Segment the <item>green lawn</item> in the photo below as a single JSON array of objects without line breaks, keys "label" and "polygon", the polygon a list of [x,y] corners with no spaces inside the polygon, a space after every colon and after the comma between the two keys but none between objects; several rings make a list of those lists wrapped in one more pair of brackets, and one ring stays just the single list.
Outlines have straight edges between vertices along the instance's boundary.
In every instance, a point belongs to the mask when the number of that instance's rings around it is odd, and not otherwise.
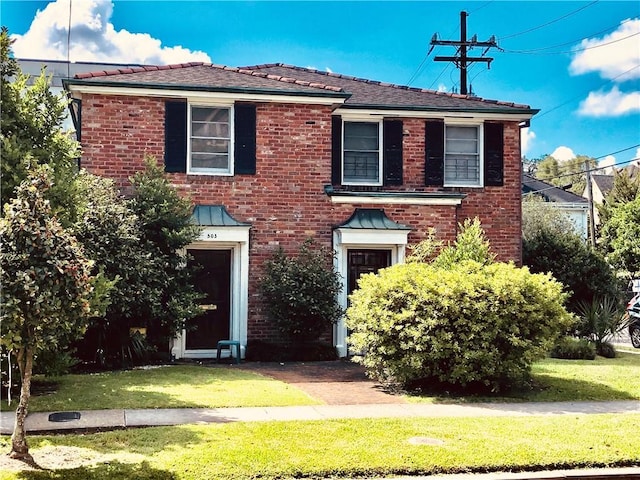
[{"label": "green lawn", "polygon": [[[41,384],[34,386],[36,391],[44,388],[44,393],[31,396],[29,411],[43,411],[109,409],[168,408],[195,408],[306,405],[322,403],[313,399],[298,389],[287,384],[255,373],[237,369],[231,366],[218,367],[191,365],[173,365],[157,368],[75,375],[66,375],[50,381],[37,377]],[[1,408],[6,411],[7,405],[4,401]]]},{"label": "green lawn", "polygon": [[[447,418],[383,419],[237,423],[137,429],[81,435],[47,436],[30,436],[31,450],[37,461],[39,452],[56,447],[73,451],[75,455],[100,462],[95,465],[58,470],[0,473],[1,480],[32,479],[63,479],[68,480],[133,478],[162,480],[323,478],[333,475],[341,478],[444,473],[640,465],[640,438],[637,434],[640,414],[621,415],[580,415],[495,418]],[[440,445],[414,445],[409,440],[415,437],[423,437],[441,441]],[[1,437],[1,450],[8,450],[8,437]]]},{"label": "green lawn", "polygon": [[[347,477],[542,469],[640,465],[639,414],[598,415],[572,414],[560,416],[386,419],[236,423],[133,429],[79,435],[29,436],[31,451],[48,468],[41,471],[1,471],[0,480],[81,479],[142,479],[167,480],[260,478],[265,479]],[[189,365],[178,365],[154,369],[60,377],[57,393],[32,397],[32,410],[165,407],[206,407],[309,404],[316,402],[292,386],[230,366],[213,367]],[[494,400],[530,400],[535,401],[640,399],[640,355],[623,353],[614,359],[599,358],[595,361],[545,360],[534,365],[535,389],[525,395]],[[414,437],[425,437],[443,442],[437,445],[415,445],[409,441]],[[467,400],[435,397],[418,398],[413,401],[462,401]],[[9,451],[9,436],[1,436],[0,450]],[[63,457],[64,462],[45,463]]]},{"label": "green lawn", "polygon": [[[307,405],[320,403],[295,387],[249,371],[237,369],[233,366],[172,365],[158,368],[64,376],[54,380],[38,379],[30,404],[30,411],[85,410],[115,408],[212,408],[223,407]],[[619,352],[615,359],[598,358],[592,361],[546,359],[533,365],[534,389],[506,397],[450,397],[439,395],[407,396],[411,402],[521,401],[640,400],[640,354]],[[8,410],[7,404],[3,401],[2,410]]]},{"label": "green lawn", "polygon": [[532,369],[533,385],[531,390],[514,393],[509,396],[499,397],[450,397],[439,395],[408,396],[409,401],[418,403],[495,401],[506,402],[537,401],[597,401],[620,400],[640,400],[640,355],[632,353],[619,351],[616,358],[610,359],[599,357],[594,360],[561,360],[549,358],[534,364]]}]

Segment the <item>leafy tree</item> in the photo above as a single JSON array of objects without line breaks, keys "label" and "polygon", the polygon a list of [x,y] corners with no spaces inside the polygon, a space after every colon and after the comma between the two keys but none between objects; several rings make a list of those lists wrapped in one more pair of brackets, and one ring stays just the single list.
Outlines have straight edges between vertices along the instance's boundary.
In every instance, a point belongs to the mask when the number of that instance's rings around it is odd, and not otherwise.
[{"label": "leafy tree", "polygon": [[585,188],[586,184],[585,163],[589,169],[597,167],[597,161],[591,157],[580,155],[568,160],[560,161],[549,155],[537,164],[536,177],[540,180],[546,181],[558,187],[564,187],[571,185],[568,189],[572,192],[581,196]]},{"label": "leafy tree", "polygon": [[321,247],[312,240],[307,240],[302,245],[297,257],[287,257],[282,249],[278,250],[272,258],[265,263],[265,275],[261,278],[260,286],[268,314],[284,338],[293,343],[316,341],[321,335],[330,332],[329,327],[341,316],[343,312],[337,301],[337,296],[341,289],[340,279],[331,262],[332,257],[328,249]]},{"label": "leafy tree", "polygon": [[75,179],[82,201],[78,207],[78,215],[72,227],[76,237],[84,246],[86,255],[94,261],[93,273],[101,273],[116,284],[110,293],[111,302],[106,311],[104,316],[93,318],[86,334],[75,346],[81,358],[87,360],[94,360],[103,365],[115,365],[131,361],[129,350],[131,346],[130,327],[137,326],[138,304],[153,293],[149,291],[147,275],[155,275],[155,264],[147,244],[141,242],[142,231],[138,216],[130,209],[128,203],[119,193],[112,180],[87,173],[83,170]]},{"label": "leafy tree", "polygon": [[640,277],[640,195],[633,200],[619,206],[612,210],[611,216],[603,226],[601,232],[601,242],[606,250],[606,259],[623,274],[626,280]]},{"label": "leafy tree", "polygon": [[578,306],[582,302],[590,303],[597,297],[611,296],[615,298],[618,294],[618,282],[614,272],[603,256],[584,242],[577,234],[564,231],[559,231],[543,224],[537,231],[533,231],[523,238],[523,264],[529,267],[533,273],[551,273],[555,279],[562,283],[570,295],[567,304],[568,309],[572,312],[577,312]]},{"label": "leafy tree", "polygon": [[128,305],[128,316],[137,320],[139,326],[146,326],[152,341],[159,345],[167,345],[168,340],[184,327],[185,321],[202,313],[197,301],[202,297],[193,287],[192,271],[186,267],[186,258],[185,247],[197,239],[201,229],[191,223],[193,207],[190,201],[181,197],[177,191],[168,181],[163,171],[151,156],[145,159],[146,169],[132,176],[133,194],[128,203],[129,208],[138,217],[140,224],[140,243],[145,252],[147,262],[138,273],[143,282],[138,284],[140,292]]},{"label": "leafy tree", "polygon": [[54,212],[65,226],[73,216],[76,203],[73,188],[73,178],[77,170],[77,158],[79,154],[79,147],[76,141],[63,131],[62,126],[68,103],[63,94],[55,95],[50,91],[50,79],[43,71],[32,85],[26,85],[29,77],[21,73],[16,61],[11,56],[11,41],[7,28],[3,26],[0,35],[0,69],[2,73],[0,105],[1,126],[0,141],[0,180],[2,185],[1,200],[3,205],[15,196],[15,189],[27,177],[30,170],[37,165],[48,165],[52,168],[53,184],[47,194]]},{"label": "leafy tree", "polygon": [[3,333],[0,343],[17,357],[22,383],[19,403],[16,412],[11,454],[12,458],[31,460],[27,443],[24,424],[28,409],[34,356],[46,348],[61,347],[83,332],[91,315],[98,314],[97,307],[104,308],[104,304],[99,303],[104,296],[109,285],[91,274],[92,263],[86,257],[77,240],[63,228],[53,214],[48,202],[44,197],[51,184],[47,172],[40,168],[34,175],[20,185],[17,191],[17,197],[4,207],[4,217],[0,219],[0,236],[3,246],[0,258],[3,310],[2,315]]},{"label": "leafy tree", "polygon": [[569,217],[556,208],[552,204],[535,195],[527,195],[522,202],[522,235],[525,242],[533,238],[542,230],[553,232],[563,235],[576,234],[575,225]]},{"label": "leafy tree", "polygon": [[618,207],[634,200],[640,195],[640,177],[632,178],[628,170],[624,169],[623,170],[614,172],[613,186],[611,190],[606,196],[603,204],[597,205],[600,220],[601,224],[605,224],[612,216],[614,210]]}]

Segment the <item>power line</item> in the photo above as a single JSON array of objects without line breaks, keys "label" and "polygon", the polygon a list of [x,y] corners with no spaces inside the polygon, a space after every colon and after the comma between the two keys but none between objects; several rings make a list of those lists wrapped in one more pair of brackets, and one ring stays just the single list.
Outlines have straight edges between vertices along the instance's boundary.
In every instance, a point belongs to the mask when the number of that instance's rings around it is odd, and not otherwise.
[{"label": "power line", "polygon": [[[536,120],[551,112],[556,110],[570,103],[577,98],[583,97],[584,93],[580,93],[564,102],[536,116]],[[635,65],[635,66],[623,72],[609,80],[601,84],[599,87],[602,87],[611,83],[618,78],[625,75],[630,72],[640,67],[640,65]]]},{"label": "power line", "polygon": [[[570,54],[593,49],[599,48],[613,44],[630,38],[635,36],[640,35],[640,31],[627,36],[601,44],[588,47],[578,48],[566,51],[551,52],[545,53],[536,53],[536,51],[541,49],[527,50],[510,50],[504,49],[503,52],[506,53],[519,54],[542,55],[559,55]],[[550,46],[545,48],[551,48]]]},{"label": "power line", "polygon": [[[591,173],[613,167],[626,164],[631,163],[638,160],[638,158],[632,158],[634,159],[614,163],[614,164],[606,166],[600,167],[595,167],[579,172],[567,173],[561,174],[554,176],[545,178],[543,181],[560,179],[566,177],[573,176],[588,172]],[[603,155],[598,157],[592,158],[592,160],[599,160],[607,157],[613,155],[620,153],[640,147],[640,143],[632,146]]]},{"label": "power line", "polygon": [[595,0],[590,3],[579,8],[560,17],[556,18],[541,25],[519,32],[502,37],[498,37],[500,41],[518,36],[527,33],[540,29],[564,19],[577,13],[597,3],[600,0]]},{"label": "power line", "polygon": [[570,41],[555,45],[533,49],[525,50],[504,50],[505,52],[512,53],[530,53],[537,52],[543,50],[548,50],[569,45],[575,44],[581,41],[585,38],[593,37],[609,31],[631,21],[631,19],[626,19],[618,23],[617,23],[602,30],[585,35],[582,35],[580,38]]},{"label": "power line", "polygon": [[[547,182],[548,180],[552,180],[568,176],[578,175],[584,173],[593,173],[593,172],[606,169],[623,165],[629,164],[638,160],[638,158],[632,158],[634,159],[614,163],[614,164],[602,167],[594,167],[584,171],[567,174],[564,174],[553,177],[549,177],[544,179],[535,179],[543,182]],[[560,189],[564,190],[570,188],[571,184],[560,186],[552,186],[542,189],[537,190],[533,190],[522,195],[529,195],[546,191],[556,189]],[[611,155],[632,149],[636,147],[640,146],[639,144],[632,147],[609,154],[599,158],[603,158],[609,155]]]}]

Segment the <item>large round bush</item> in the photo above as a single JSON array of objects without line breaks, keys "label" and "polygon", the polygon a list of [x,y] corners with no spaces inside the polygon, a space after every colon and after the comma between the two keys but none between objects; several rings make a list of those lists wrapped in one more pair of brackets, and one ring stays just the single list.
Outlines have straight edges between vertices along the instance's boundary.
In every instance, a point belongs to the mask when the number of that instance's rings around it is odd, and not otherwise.
[{"label": "large round bush", "polygon": [[369,375],[379,381],[407,386],[419,381],[442,383],[459,388],[498,392],[514,387],[529,379],[531,364],[547,354],[558,334],[565,331],[572,319],[563,306],[566,295],[562,292],[562,285],[546,274],[532,274],[525,268],[517,268],[512,264],[496,263],[485,265],[472,261],[466,261],[444,268],[422,263],[401,264],[361,277],[358,290],[354,291],[347,314],[347,325],[351,329],[350,342],[353,349],[362,353],[354,359],[365,366]]}]

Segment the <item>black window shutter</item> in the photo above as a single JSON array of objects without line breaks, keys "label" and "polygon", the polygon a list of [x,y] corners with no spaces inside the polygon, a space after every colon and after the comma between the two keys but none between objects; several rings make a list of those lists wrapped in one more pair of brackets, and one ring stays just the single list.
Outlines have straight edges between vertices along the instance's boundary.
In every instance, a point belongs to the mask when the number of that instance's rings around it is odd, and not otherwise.
[{"label": "black window shutter", "polygon": [[426,121],[425,126],[425,185],[430,186],[442,186],[444,183],[444,121]]},{"label": "black window shutter", "polygon": [[383,122],[383,141],[384,145],[383,162],[384,185],[402,185],[403,181],[403,122],[399,120],[388,120]]},{"label": "black window shutter", "polygon": [[249,104],[235,104],[235,111],[234,125],[235,131],[235,138],[234,159],[235,163],[234,174],[256,174],[256,109],[255,105]]},{"label": "black window shutter", "polygon": [[165,104],[165,145],[164,166],[166,172],[186,172],[187,136],[187,105],[186,101],[167,101]]},{"label": "black window shutter", "polygon": [[332,116],[332,169],[331,180],[333,185],[340,185],[342,178],[342,118],[339,116]]},{"label": "black window shutter", "polygon": [[485,186],[503,186],[504,182],[504,148],[503,134],[504,126],[500,123],[484,123],[484,182]]}]

